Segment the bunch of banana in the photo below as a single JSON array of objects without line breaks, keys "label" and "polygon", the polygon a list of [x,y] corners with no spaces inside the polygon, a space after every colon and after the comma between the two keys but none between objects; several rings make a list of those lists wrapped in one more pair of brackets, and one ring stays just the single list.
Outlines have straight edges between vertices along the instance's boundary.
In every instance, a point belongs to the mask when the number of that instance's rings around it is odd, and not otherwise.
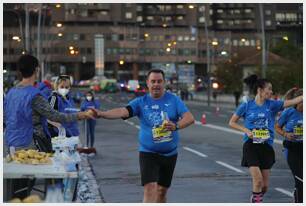
[{"label": "bunch of banana", "polygon": [[53,155],[51,153],[39,152],[40,151],[29,149],[31,150],[20,150],[15,152],[14,156],[12,156],[12,160],[18,163],[27,164],[49,164],[51,163],[51,159],[49,158]]},{"label": "bunch of banana", "polygon": [[14,198],[8,202],[11,203],[39,203],[43,201],[41,200],[40,196],[34,194],[32,195],[31,195],[27,197],[22,200],[19,198]]}]

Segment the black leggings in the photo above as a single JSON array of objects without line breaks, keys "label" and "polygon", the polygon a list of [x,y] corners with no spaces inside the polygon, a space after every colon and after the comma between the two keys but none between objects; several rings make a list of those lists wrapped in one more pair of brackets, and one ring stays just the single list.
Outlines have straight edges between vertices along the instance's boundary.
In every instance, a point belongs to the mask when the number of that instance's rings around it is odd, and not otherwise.
[{"label": "black leggings", "polygon": [[298,143],[286,141],[284,141],[284,145],[286,149],[287,147],[288,152],[287,157],[287,161],[290,168],[294,177],[295,183],[295,190],[294,194],[295,202],[298,203],[302,203],[303,201],[303,182],[301,181],[303,178],[303,145],[302,143]]}]

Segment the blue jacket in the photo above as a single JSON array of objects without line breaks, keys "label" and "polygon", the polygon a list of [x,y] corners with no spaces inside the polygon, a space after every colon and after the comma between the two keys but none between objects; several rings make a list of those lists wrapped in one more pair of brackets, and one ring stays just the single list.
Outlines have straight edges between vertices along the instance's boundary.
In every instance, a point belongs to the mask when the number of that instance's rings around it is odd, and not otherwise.
[{"label": "blue jacket", "polygon": [[[81,107],[81,111],[85,111],[91,108],[100,109],[100,105],[101,105],[99,101],[97,100],[88,101],[86,98],[83,102],[82,100]],[[87,120],[91,122],[96,122],[96,120],[91,119]]]},{"label": "blue jacket", "polygon": [[[57,100],[57,109],[59,112],[66,113],[75,113],[79,111],[80,110],[76,108],[75,105],[74,101],[68,95],[66,100],[60,95],[55,92],[54,92],[50,98],[55,95]],[[75,122],[63,123],[62,124],[66,131],[66,136],[68,137],[75,136],[79,136],[80,132],[79,134],[78,124],[76,120]],[[55,131],[58,135],[58,129],[56,128],[54,128]],[[56,107],[55,108],[56,110]]]},{"label": "blue jacket", "polygon": [[4,111],[6,127],[5,134],[5,140],[8,147],[12,146],[17,147],[26,147],[30,145],[32,141],[33,135],[32,109],[32,99],[41,92],[38,89],[32,86],[27,86],[20,88],[15,88],[10,89],[5,99],[4,106]]}]

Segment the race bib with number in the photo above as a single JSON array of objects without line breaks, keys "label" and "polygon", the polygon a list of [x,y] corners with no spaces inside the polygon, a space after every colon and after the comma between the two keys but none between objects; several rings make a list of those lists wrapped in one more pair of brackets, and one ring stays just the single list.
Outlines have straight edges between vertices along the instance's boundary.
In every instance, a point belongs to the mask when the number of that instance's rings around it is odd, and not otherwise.
[{"label": "race bib with number", "polygon": [[301,127],[295,126],[293,129],[294,136],[297,141],[301,141],[303,138],[303,127]]},{"label": "race bib with number", "polygon": [[171,141],[172,139],[171,133],[172,133],[171,131],[167,131],[161,126],[159,127],[153,128],[152,131],[153,139],[154,143],[158,143]]},{"label": "race bib with number", "polygon": [[270,138],[270,134],[268,129],[254,129],[252,130],[253,136],[253,143],[263,143],[268,139]]}]

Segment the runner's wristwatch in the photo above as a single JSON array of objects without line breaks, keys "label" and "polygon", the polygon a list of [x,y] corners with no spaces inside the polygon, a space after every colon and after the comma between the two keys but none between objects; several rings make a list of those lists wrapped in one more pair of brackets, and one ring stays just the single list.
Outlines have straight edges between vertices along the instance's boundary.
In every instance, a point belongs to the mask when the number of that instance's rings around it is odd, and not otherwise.
[{"label": "runner's wristwatch", "polygon": [[175,126],[175,131],[179,130],[180,129],[178,123],[176,123]]}]

